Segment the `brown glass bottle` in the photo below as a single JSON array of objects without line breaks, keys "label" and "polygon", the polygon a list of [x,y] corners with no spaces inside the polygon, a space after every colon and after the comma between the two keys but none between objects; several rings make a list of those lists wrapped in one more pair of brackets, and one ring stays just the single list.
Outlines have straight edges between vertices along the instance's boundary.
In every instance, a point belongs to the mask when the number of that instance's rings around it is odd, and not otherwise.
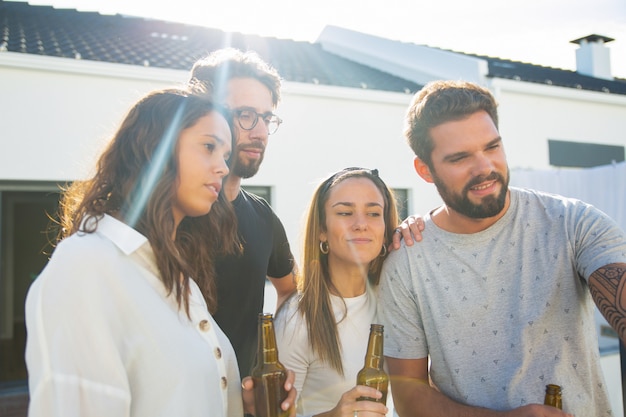
[{"label": "brown glass bottle", "polygon": [[364,367],[357,373],[357,385],[363,385],[377,389],[383,394],[381,398],[377,399],[368,397],[359,397],[356,401],[367,400],[379,402],[386,405],[386,400],[389,382],[389,377],[383,368],[383,344],[384,332],[383,325],[377,324],[371,324],[367,350],[365,358]]},{"label": "brown glass bottle", "polygon": [[251,373],[254,385],[256,417],[283,417],[289,415],[289,410],[285,411],[281,410],[281,405],[287,396],[284,386],[287,374],[285,369],[278,359],[278,353],[273,322],[273,315],[269,313],[260,313],[258,321],[258,341],[257,362]]},{"label": "brown glass bottle", "polygon": [[562,391],[559,385],[552,384],[548,384],[546,387],[544,405],[549,405],[557,408],[562,410]]}]

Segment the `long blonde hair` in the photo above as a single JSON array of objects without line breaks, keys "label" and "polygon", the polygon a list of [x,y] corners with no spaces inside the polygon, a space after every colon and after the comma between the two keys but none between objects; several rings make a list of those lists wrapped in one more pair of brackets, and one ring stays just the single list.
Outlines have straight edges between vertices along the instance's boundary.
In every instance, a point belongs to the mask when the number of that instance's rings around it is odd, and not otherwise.
[{"label": "long blonde hair", "polygon": [[[323,254],[320,249],[320,233],[326,230],[326,221],[325,204],[333,187],[339,183],[349,178],[366,178],[372,181],[382,194],[384,201],[384,211],[385,235],[383,244],[387,245],[391,241],[398,219],[395,198],[392,192],[380,178],[377,170],[371,170],[363,168],[347,168],[336,173],[320,184],[313,195],[308,211],[305,230],[302,267],[298,281],[298,290],[300,297],[298,310],[304,317],[307,324],[308,334],[313,349],[320,359],[343,375],[343,367],[341,359],[341,348],[337,331],[337,324],[331,303],[330,294],[334,287],[330,278],[327,255]],[[369,264],[368,273],[368,280],[370,285],[378,285],[383,262],[386,255],[384,250],[384,256],[378,257]]]}]

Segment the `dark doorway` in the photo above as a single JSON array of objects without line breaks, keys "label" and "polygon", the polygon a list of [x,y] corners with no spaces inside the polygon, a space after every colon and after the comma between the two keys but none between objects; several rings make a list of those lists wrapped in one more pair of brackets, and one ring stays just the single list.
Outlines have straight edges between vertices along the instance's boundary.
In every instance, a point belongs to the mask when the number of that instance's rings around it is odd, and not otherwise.
[{"label": "dark doorway", "polygon": [[[16,396],[27,396],[27,372],[24,358],[26,337],[24,306],[26,295],[31,284],[45,266],[52,251],[56,232],[52,230],[53,220],[57,216],[59,191],[4,191],[0,190],[0,366],[0,403],[5,402],[4,408],[10,404],[23,404],[22,400],[16,402]],[[51,189],[58,189],[53,186],[47,186]]]}]

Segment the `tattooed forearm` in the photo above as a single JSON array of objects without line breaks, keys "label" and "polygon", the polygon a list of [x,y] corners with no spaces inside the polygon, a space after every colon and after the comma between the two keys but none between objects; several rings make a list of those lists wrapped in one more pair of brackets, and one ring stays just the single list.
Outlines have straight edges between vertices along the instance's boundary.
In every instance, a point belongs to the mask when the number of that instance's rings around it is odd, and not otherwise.
[{"label": "tattooed forearm", "polygon": [[614,328],[624,343],[626,343],[626,264],[620,263],[608,265],[597,270],[590,276],[589,283],[591,294],[600,311],[606,319],[609,324]]}]

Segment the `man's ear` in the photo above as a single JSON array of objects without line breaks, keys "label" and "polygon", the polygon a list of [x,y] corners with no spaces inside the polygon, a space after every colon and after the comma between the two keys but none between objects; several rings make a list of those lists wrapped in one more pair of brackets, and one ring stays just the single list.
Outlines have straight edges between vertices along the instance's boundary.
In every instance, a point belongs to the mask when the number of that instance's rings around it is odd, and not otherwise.
[{"label": "man's ear", "polygon": [[433,183],[433,181],[431,173],[429,168],[419,157],[415,157],[414,160],[414,166],[415,170],[419,176],[427,182],[429,183]]}]

